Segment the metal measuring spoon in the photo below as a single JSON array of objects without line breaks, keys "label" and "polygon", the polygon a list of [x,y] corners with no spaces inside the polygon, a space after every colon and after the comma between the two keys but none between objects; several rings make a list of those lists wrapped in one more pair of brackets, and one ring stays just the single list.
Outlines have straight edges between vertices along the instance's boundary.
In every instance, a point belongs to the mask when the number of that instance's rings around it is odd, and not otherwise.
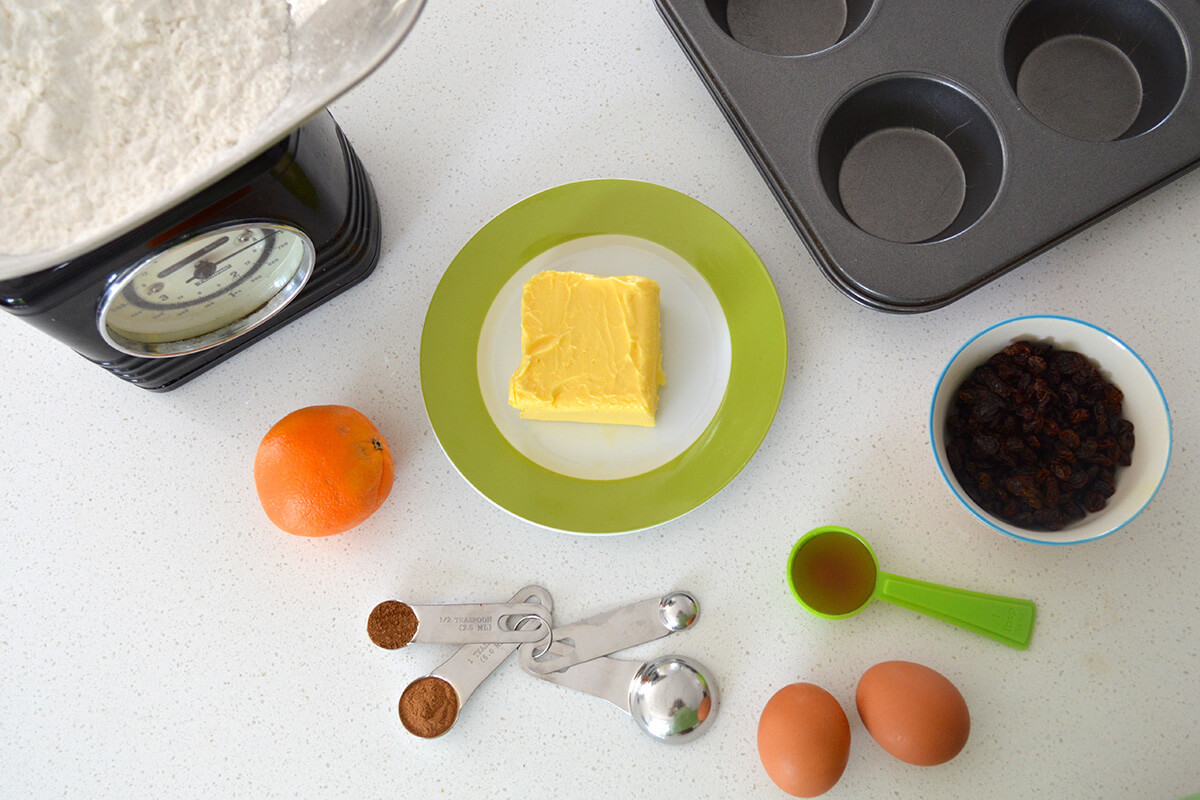
[{"label": "metal measuring spoon", "polygon": [[597,615],[572,624],[555,628],[551,632],[554,648],[548,642],[540,648],[530,650],[523,667],[532,674],[543,675],[567,669],[578,664],[663,637],[691,626],[698,619],[699,607],[693,596],[686,592],[676,591],[660,597],[652,598]]},{"label": "metal measuring spoon", "polygon": [[1018,649],[1026,649],[1030,643],[1036,608],[1033,601],[955,588],[890,574],[880,570],[877,557],[867,541],[852,530],[836,526],[826,526],[810,531],[793,545],[788,562],[788,584],[796,600],[813,614],[828,619],[841,619],[857,614],[876,598],[986,636]]},{"label": "metal measuring spoon", "polygon": [[[434,738],[447,732],[453,727],[465,703],[484,680],[491,675],[518,646],[517,642],[474,644],[464,646],[428,675],[412,681],[402,693],[399,703],[399,712],[402,724],[411,734],[424,738]],[[552,610],[552,599],[546,590],[538,586],[527,586],[513,597],[512,602],[536,602],[548,620]],[[516,627],[538,629],[541,625],[541,614],[510,622]],[[548,624],[545,629],[537,631],[541,640],[549,628]]]},{"label": "metal measuring spoon", "polygon": [[[386,649],[399,649],[413,642],[462,644],[477,643],[521,643],[540,640],[551,627],[549,612],[542,604],[532,603],[410,605],[393,599],[379,604],[370,613],[367,626],[368,635],[375,644]],[[515,623],[526,618],[533,618],[540,624],[519,626]]]},{"label": "metal measuring spoon", "polygon": [[[534,644],[520,646],[519,662],[525,672],[543,680],[601,698],[632,717],[639,727],[653,738],[670,743],[684,743],[702,735],[711,725],[718,707],[717,687],[705,667],[683,656],[668,656],[641,663],[617,659],[605,656],[582,662],[562,671],[544,674],[532,670]],[[550,645],[551,652],[565,649],[556,642]]]}]

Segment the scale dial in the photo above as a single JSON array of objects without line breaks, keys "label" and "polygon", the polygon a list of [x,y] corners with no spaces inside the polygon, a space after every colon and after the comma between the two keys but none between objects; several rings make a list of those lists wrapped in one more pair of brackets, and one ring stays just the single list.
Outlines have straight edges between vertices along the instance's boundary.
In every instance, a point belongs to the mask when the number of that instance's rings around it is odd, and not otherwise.
[{"label": "scale dial", "polygon": [[242,335],[278,312],[300,292],[313,270],[315,259],[313,243],[302,231],[289,226],[260,221],[232,223],[179,241],[145,258],[120,275],[104,294],[98,314],[98,329],[107,343],[121,352],[142,357],[168,357],[205,350]]}]

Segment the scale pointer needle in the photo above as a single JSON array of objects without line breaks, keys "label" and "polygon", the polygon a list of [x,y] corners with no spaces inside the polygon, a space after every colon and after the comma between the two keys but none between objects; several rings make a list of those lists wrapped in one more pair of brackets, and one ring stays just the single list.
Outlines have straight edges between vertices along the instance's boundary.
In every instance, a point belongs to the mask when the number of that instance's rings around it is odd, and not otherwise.
[{"label": "scale pointer needle", "polygon": [[160,271],[156,276],[159,280],[165,278],[187,265],[211,252],[229,241],[229,237],[222,237],[217,240]]}]

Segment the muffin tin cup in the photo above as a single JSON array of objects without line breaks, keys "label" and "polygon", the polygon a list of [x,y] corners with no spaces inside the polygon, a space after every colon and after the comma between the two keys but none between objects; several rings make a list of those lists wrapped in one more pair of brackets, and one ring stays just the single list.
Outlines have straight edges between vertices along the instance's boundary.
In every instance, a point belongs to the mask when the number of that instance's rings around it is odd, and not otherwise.
[{"label": "muffin tin cup", "polygon": [[[924,312],[954,301],[1200,163],[1200,102],[1189,78],[1188,51],[1200,35],[1200,6],[1190,2],[1047,0],[978,4],[958,11],[934,0],[846,2],[846,26],[834,43],[816,52],[789,56],[765,52],[762,37],[746,32],[748,18],[763,29],[784,24],[767,13],[783,7],[774,0],[656,0],[660,11],[825,275],[843,292],[867,306],[891,312]],[[1076,112],[1052,101],[1058,89],[1068,96],[1074,86],[1083,97]],[[747,17],[747,4],[760,3],[758,18]]]}]

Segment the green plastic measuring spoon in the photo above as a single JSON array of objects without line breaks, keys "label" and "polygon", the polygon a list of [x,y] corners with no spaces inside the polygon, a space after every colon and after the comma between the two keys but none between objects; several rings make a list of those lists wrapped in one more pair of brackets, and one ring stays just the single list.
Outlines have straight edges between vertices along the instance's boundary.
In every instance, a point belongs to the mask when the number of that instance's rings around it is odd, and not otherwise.
[{"label": "green plastic measuring spoon", "polygon": [[1028,648],[1031,638],[1036,606],[1032,601],[959,589],[890,574],[880,570],[876,554],[867,541],[853,531],[839,526],[823,526],[808,532],[795,543],[789,556],[787,570],[788,585],[795,599],[814,615],[827,619],[842,619],[857,614],[874,599],[883,600],[986,636],[1018,649]]}]

